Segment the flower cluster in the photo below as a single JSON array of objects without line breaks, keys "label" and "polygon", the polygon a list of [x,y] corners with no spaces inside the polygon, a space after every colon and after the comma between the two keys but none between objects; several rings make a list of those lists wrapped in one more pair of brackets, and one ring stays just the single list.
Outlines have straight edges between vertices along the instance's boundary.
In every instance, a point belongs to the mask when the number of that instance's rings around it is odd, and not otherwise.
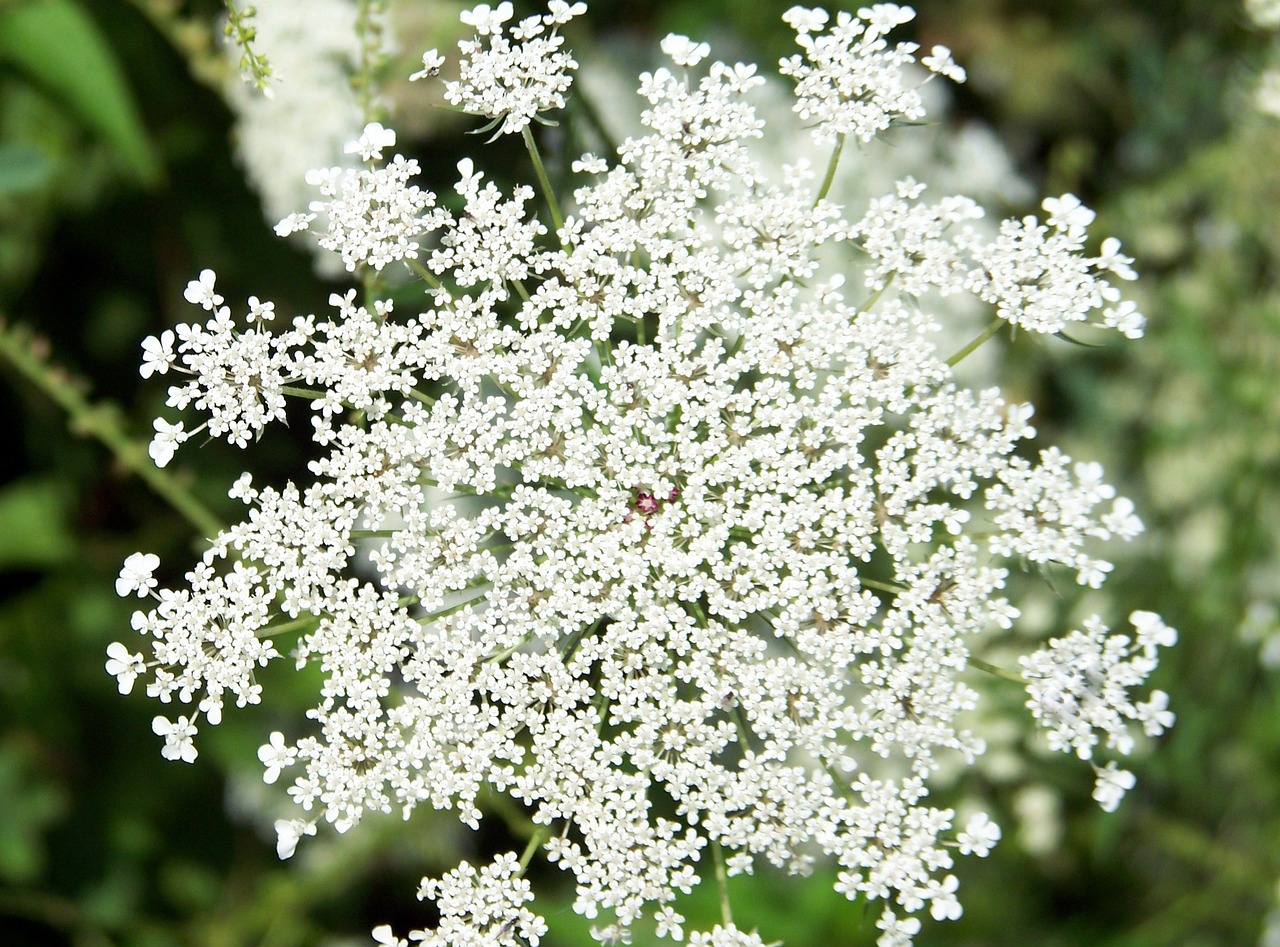
[{"label": "flower cluster", "polygon": [[[1143,684],[1158,663],[1157,648],[1175,645],[1178,636],[1152,612],[1136,611],[1129,618],[1137,633],[1135,641],[1124,635],[1111,635],[1096,615],[1087,620],[1083,631],[1076,631],[1019,660],[1029,695],[1027,704],[1036,720],[1045,729],[1051,749],[1074,752],[1082,759],[1091,760],[1103,734],[1108,748],[1127,756],[1135,744],[1127,722],[1136,720],[1148,736],[1158,736],[1174,723],[1166,692],[1154,690],[1146,702],[1133,703],[1128,690]],[[1117,769],[1114,761],[1099,769],[1095,797],[1106,811],[1114,811],[1125,791],[1134,785],[1133,775]]]},{"label": "flower cluster", "polygon": [[1118,289],[1099,274],[1107,273],[1124,280],[1133,280],[1132,259],[1120,253],[1120,242],[1113,237],[1103,241],[1097,258],[1084,254],[1088,227],[1095,215],[1072,194],[1043,200],[1048,222],[1043,224],[1033,216],[1002,222],[995,240],[987,240],[968,223],[981,218],[984,210],[969,198],[954,195],[931,205],[918,202],[925,186],[909,179],[900,182],[894,195],[875,200],[852,231],[873,262],[866,276],[867,286],[878,291],[894,279],[900,292],[916,297],[933,288],[944,295],[968,291],[996,308],[997,316],[1011,325],[1042,333],[1058,333],[1074,322],[1089,322],[1138,338],[1146,322],[1132,301],[1122,299]]},{"label": "flower cluster", "polygon": [[[893,3],[878,3],[854,16],[840,11],[832,28],[824,33],[830,18],[822,8],[792,7],[783,18],[797,32],[797,43],[803,51],[781,62],[781,72],[796,81],[795,110],[803,120],[814,122],[821,140],[828,141],[851,134],[865,143],[896,123],[921,121],[926,112],[918,89],[907,84],[904,67],[916,61],[917,43],[903,42],[890,46],[885,37],[891,30],[914,19],[913,9]],[[962,82],[966,75],[952,60],[948,49],[938,46],[920,62],[932,71]]]},{"label": "flower cluster", "polygon": [[[794,167],[774,181],[746,145],[766,131],[752,104],[756,67],[713,62],[694,80],[710,49],[681,36],[663,42],[670,65],[641,76],[645,131],[622,142],[615,162],[583,155],[569,213],[551,229],[534,217],[530,187],[504,192],[463,160],[456,218],[408,182],[412,161],[379,156],[395,139],[378,125],[350,147],[369,167],[315,176],[329,198],[327,240],[377,295],[379,270],[399,259],[428,284],[422,311],[333,294],[335,315],[272,332],[270,306],[251,299],[249,327],[237,330],[209,272],[190,285],[187,298],[214,318],[144,342],[144,373],[186,372],[169,404],[207,413],[207,430],[245,447],[292,392],[313,401],[313,483],[259,488],[246,473],[231,490],[247,517],[219,534],[179,591],[155,588],[156,557],[131,556],[117,590],[153,599],[132,621],[153,655],[112,644],[108,665],[123,691],[145,675],[149,695],[197,708],[154,724],[167,757],[192,761],[199,722],[218,724],[225,699],[263,700],[254,670],[282,655],[273,642],[291,636],[294,663],[320,669],[321,688],[307,721],[272,733],[259,752],[266,782],[286,781],[299,816],[276,823],[282,858],[325,822],[345,833],[369,811],[451,810],[476,827],[484,791],[510,795],[535,826],[528,851],[424,881],[420,894],[438,902],[440,924],[409,939],[442,945],[536,943],[545,931],[523,871],[537,850],[575,879],[575,905],[603,943],[627,942],[643,918],[662,936],[714,947],[762,945],[726,919],[710,931],[690,931],[678,905],[715,860],[731,877],[771,865],[799,873],[828,857],[848,898],[883,901],[881,945],[910,943],[924,912],[941,921],[961,915],[954,854],[986,856],[1002,833],[984,813],[963,823],[929,796],[943,758],[974,761],[986,744],[965,722],[981,698],[975,650],[1019,617],[1004,592],[1011,562],[1066,568],[1095,588],[1110,568],[1093,546],[1142,528],[1097,470],[1050,448],[1027,460],[1031,407],[960,387],[937,344],[939,325],[912,290],[955,279],[943,236],[916,233],[905,257],[888,250],[914,212],[887,208],[854,224]],[[882,3],[853,17],[797,8],[788,14],[810,61],[786,63],[820,140],[872,133],[919,112],[901,72],[913,48],[883,40],[911,11]],[[1159,695],[1135,705],[1129,696],[1172,633],[1141,612],[1137,646],[1091,623],[1088,649],[1071,637],[1027,659],[1035,715],[1077,753],[1098,729],[1124,754],[1124,718],[1157,732],[1171,721]],[[1047,204],[1049,227],[1017,221],[975,256],[984,275],[949,284],[1044,329],[1050,308],[1110,299],[1101,287],[1052,290],[1028,303],[1028,280],[1084,281],[1094,268],[1124,269],[1114,250],[1083,259],[1090,212],[1065,198]],[[453,97],[516,132],[559,100],[569,65],[554,29],[582,9],[562,3],[504,33],[510,4],[466,13],[477,34]],[[885,271],[877,293],[848,296],[844,276],[823,263],[827,246],[854,238]],[[165,462],[188,432],[164,420],[152,455]],[[957,198],[919,228],[972,219],[975,206]],[[944,75],[962,75],[938,50],[929,60]],[[387,927],[377,928],[376,943],[405,944]]]},{"label": "flower cluster", "polygon": [[[485,3],[461,14],[462,23],[474,27],[476,39],[460,41],[460,79],[446,83],[444,99],[464,112],[489,117],[499,134],[520,133],[540,112],[563,108],[576,62],[562,47],[564,40],[558,29],[586,11],[586,4],[551,0],[547,15],[525,17],[507,35],[505,24],[513,18],[513,5],[505,0],[492,9]],[[413,78],[431,76],[439,67],[439,56],[433,50],[423,55],[424,70]]]}]

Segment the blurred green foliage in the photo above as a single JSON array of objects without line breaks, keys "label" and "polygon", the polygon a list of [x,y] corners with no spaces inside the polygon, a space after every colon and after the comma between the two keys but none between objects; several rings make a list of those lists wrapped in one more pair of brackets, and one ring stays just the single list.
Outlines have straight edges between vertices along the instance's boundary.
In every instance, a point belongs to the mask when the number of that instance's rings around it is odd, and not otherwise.
[{"label": "blurred green foliage", "polygon": [[[314,311],[327,293],[303,256],[273,237],[231,156],[227,107],[211,88],[210,29],[217,2],[14,0],[0,4],[0,317],[35,330],[46,342],[0,330],[28,359],[0,358],[0,405],[14,423],[0,456],[0,942],[7,946],[364,944],[374,923],[423,926],[430,914],[411,897],[418,877],[467,853],[509,847],[498,819],[475,839],[448,819],[416,814],[407,831],[392,819],[279,864],[263,819],[256,751],[275,710],[230,712],[192,768],[160,760],[146,700],[121,698],[102,668],[106,644],[123,636],[131,609],[111,588],[121,560],[136,548],[156,551],[167,564],[189,561],[199,537],[185,517],[131,471],[124,439],[141,451],[164,390],[137,380],[137,341],[181,319],[181,286],[208,265],[229,297],[273,297],[282,311]],[[920,0],[917,39],[951,46],[972,77],[959,94],[959,114],[992,124],[1042,193],[1078,192],[1139,261],[1149,338],[1097,351],[1015,340],[1005,383],[1014,397],[1033,400],[1044,439],[1105,462],[1113,480],[1138,501],[1151,530],[1109,586],[1123,608],[1157,608],[1183,635],[1155,683],[1172,693],[1179,725],[1137,768],[1140,785],[1115,815],[1101,814],[1088,798],[1089,776],[1072,761],[1045,760],[1034,774],[972,776],[956,790],[998,808],[1009,830],[996,858],[960,867],[966,913],[959,923],[929,926],[921,943],[960,945],[1238,945],[1258,942],[1280,872],[1280,660],[1259,661],[1280,634],[1280,124],[1251,111],[1250,82],[1269,42],[1230,0]],[[669,30],[715,40],[717,53],[769,60],[790,51],[779,4],[710,0],[594,0],[589,30],[651,42]],[[873,943],[875,929],[819,876],[813,879],[742,878],[730,883],[743,922],[796,947]],[[1034,780],[1062,793],[1062,845],[1042,854],[1017,847],[1019,793]],[[171,475],[216,515],[231,515],[223,491],[242,467],[238,452],[212,443]],[[300,466],[308,447],[285,431],[271,434],[254,454],[256,478],[279,483]],[[476,141],[459,136],[416,142],[431,185]],[[549,909],[555,947],[587,942],[568,893]],[[692,920],[717,912],[709,886],[686,909]],[[49,398],[58,388],[77,393],[76,410]]]}]

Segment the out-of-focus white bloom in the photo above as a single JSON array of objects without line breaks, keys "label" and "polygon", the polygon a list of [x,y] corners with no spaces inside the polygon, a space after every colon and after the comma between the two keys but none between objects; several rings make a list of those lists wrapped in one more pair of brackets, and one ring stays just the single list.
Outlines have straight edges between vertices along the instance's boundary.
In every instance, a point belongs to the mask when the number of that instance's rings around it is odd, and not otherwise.
[{"label": "out-of-focus white bloom", "polygon": [[1245,0],[1245,7],[1252,20],[1259,26],[1271,29],[1280,29],[1280,0]]},{"label": "out-of-focus white bloom", "polygon": [[1119,770],[1115,762],[1111,761],[1104,767],[1096,769],[1096,780],[1093,797],[1104,811],[1109,812],[1115,811],[1127,791],[1133,788],[1136,783],[1134,775],[1126,770]]},{"label": "out-of-focus white bloom", "polygon": [[1265,114],[1275,117],[1280,118],[1280,68],[1273,68],[1264,71],[1259,79],[1255,95],[1256,107]]},{"label": "out-of-focus white bloom", "polygon": [[986,857],[1002,836],[1000,826],[990,820],[986,813],[978,813],[970,818],[965,828],[957,837],[960,853],[966,855],[972,853],[980,857]]},{"label": "out-of-focus white bloom", "polygon": [[[308,169],[349,163],[344,145],[358,137],[366,119],[350,78],[361,62],[361,44],[356,28],[360,5],[354,0],[307,0],[302,13],[296,0],[255,0],[255,46],[270,62],[274,78],[270,99],[258,94],[235,75],[229,82],[225,93],[237,119],[233,134],[237,156],[262,200],[265,218],[272,221],[305,211],[312,195],[303,180]],[[241,52],[233,46],[226,51],[229,58],[237,62]],[[389,34],[383,22],[382,35],[389,44]]]}]

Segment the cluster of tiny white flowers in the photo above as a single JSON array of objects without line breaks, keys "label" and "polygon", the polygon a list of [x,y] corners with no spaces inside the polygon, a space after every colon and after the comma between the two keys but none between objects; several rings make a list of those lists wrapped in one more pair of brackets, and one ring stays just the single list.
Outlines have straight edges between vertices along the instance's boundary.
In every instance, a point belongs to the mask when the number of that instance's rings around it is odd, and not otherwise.
[{"label": "cluster of tiny white flowers", "polygon": [[[713,854],[736,876],[769,864],[799,873],[830,857],[843,895],[883,902],[880,945],[909,944],[925,911],[938,921],[961,916],[954,854],[986,856],[1002,834],[984,813],[958,827],[955,811],[930,804],[930,782],[945,757],[973,762],[985,742],[963,724],[980,699],[970,658],[988,630],[1009,628],[1019,615],[1004,595],[1010,560],[1066,568],[1095,588],[1110,569],[1091,546],[1140,531],[1132,506],[1101,481],[1101,471],[1050,448],[1025,460],[1031,407],[960,387],[935,343],[938,327],[911,290],[949,278],[947,266],[919,264],[942,241],[928,230],[975,216],[961,198],[932,216],[869,299],[846,300],[844,276],[822,263],[824,247],[851,237],[891,259],[886,236],[867,219],[854,226],[797,171],[775,182],[744,145],[765,131],[748,97],[762,82],[753,66],[714,62],[693,82],[709,49],[682,36],[663,42],[671,65],[640,77],[646,130],[622,143],[616,163],[584,155],[571,212],[553,233],[532,216],[528,187],[504,195],[467,160],[459,164],[457,220],[407,181],[414,167],[399,154],[376,166],[395,137],[376,125],[350,146],[371,168],[319,173],[329,230],[319,235],[367,278],[399,259],[431,285],[424,312],[334,293],[335,316],[272,331],[273,306],[250,299],[247,329],[237,330],[208,270],[186,292],[214,318],[143,342],[143,374],[187,373],[192,380],[170,390],[170,405],[206,412],[208,432],[247,446],[293,391],[311,400],[317,457],[310,486],[256,487],[247,473],[230,490],[248,517],[219,534],[179,591],[157,588],[155,555],[130,556],[116,590],[155,603],[132,618],[152,657],[112,644],[107,665],[123,692],[146,675],[148,695],[197,708],[154,724],[168,758],[193,761],[199,720],[216,725],[228,696],[241,705],[263,699],[254,671],[280,655],[273,641],[289,635],[296,667],[318,666],[323,682],[306,724],[273,732],[258,753],[267,783],[285,780],[300,817],[277,821],[277,852],[287,858],[322,821],[345,833],[371,811],[450,809],[476,827],[484,789],[512,796],[536,826],[528,852],[423,881],[442,921],[410,939],[440,946],[535,944],[545,931],[523,869],[536,850],[575,878],[575,907],[603,942],[624,942],[646,916],[661,936],[716,947],[761,945],[731,924],[690,932],[677,906]],[[1090,624],[1087,649],[1070,637],[1028,660],[1034,715],[1077,752],[1101,728],[1116,752],[1130,751],[1114,721],[1136,719],[1153,735],[1172,722],[1159,691],[1146,704],[1127,702],[1173,634],[1148,613],[1135,613],[1137,644]],[[910,43],[889,51],[883,35],[911,11],[880,3],[815,40],[827,15],[797,8],[787,15],[822,74],[788,61],[804,98],[831,83],[887,116],[916,114],[900,75]],[[510,4],[466,13],[478,36],[456,96],[489,102],[496,89],[536,91],[476,110],[520,127],[564,90],[541,72],[529,76],[529,50],[560,50],[554,29],[582,10],[562,2],[504,35]],[[1064,198],[1046,205],[1053,232],[1033,239],[1083,244],[1088,212]],[[993,274],[981,288],[966,276],[956,287],[1006,307],[1025,304]],[[152,453],[162,463],[193,433],[162,419]],[[1097,772],[1103,807],[1133,778],[1112,765]],[[818,116],[838,135],[879,122],[835,112]],[[1064,678],[1065,652],[1095,663]],[[377,944],[407,944],[383,926]],[[428,254],[416,241],[442,230]]]},{"label": "cluster of tiny white flowers", "polygon": [[[461,40],[458,45],[463,56],[459,63],[460,79],[446,83],[444,99],[466,113],[489,117],[500,134],[521,133],[540,112],[563,108],[577,62],[562,48],[564,40],[558,29],[586,10],[586,4],[550,0],[548,14],[523,18],[507,33],[504,25],[514,17],[513,5],[505,0],[492,9],[484,3],[462,14],[462,22],[475,28],[476,40]],[[424,70],[413,77],[417,79],[435,74],[441,61],[433,49],[424,55]]]},{"label": "cluster of tiny white flowers", "polygon": [[[815,139],[826,142],[849,134],[867,142],[897,122],[917,122],[926,115],[919,89],[909,85],[904,67],[916,61],[917,43],[905,42],[889,45],[885,34],[915,18],[913,9],[893,3],[881,3],[859,10],[857,17],[845,12],[838,13],[833,27],[824,33],[830,19],[824,9],[795,6],[782,17],[797,33],[797,43],[804,52],[781,62],[781,72],[796,81],[795,110],[803,120],[812,122]],[[962,81],[965,72],[954,64],[946,47],[937,47],[920,62],[932,71]]]},{"label": "cluster of tiny white flowers", "polygon": [[[1152,612],[1136,611],[1129,616],[1137,636],[1111,635],[1099,616],[1090,616],[1084,623],[1084,631],[1074,631],[1019,660],[1029,696],[1027,706],[1046,733],[1051,749],[1074,753],[1081,759],[1090,760],[1104,735],[1107,748],[1125,756],[1132,752],[1135,741],[1128,722],[1138,722],[1147,736],[1158,736],[1174,723],[1174,715],[1168,708],[1168,694],[1155,689],[1146,701],[1134,702],[1128,692],[1144,683],[1158,663],[1158,647],[1172,647],[1178,635]],[[1136,783],[1131,773],[1117,769],[1114,760],[1098,770],[1094,796],[1106,811],[1114,811],[1124,793]]]},{"label": "cluster of tiny white flowers", "polygon": [[[392,262],[418,257],[419,238],[449,222],[448,212],[435,207],[436,194],[407,183],[421,171],[416,160],[397,155],[383,167],[353,168],[333,167],[308,171],[305,179],[329,200],[311,202],[308,213],[291,213],[276,226],[276,233],[281,236],[308,229],[319,216],[323,227],[316,235],[319,246],[340,254],[344,266],[350,273],[366,265],[379,271]],[[395,133],[371,122],[347,151],[360,154],[367,163],[381,158],[382,148],[395,145]]]},{"label": "cluster of tiny white flowers", "polygon": [[1012,325],[1043,333],[1059,333],[1072,323],[1088,322],[1140,338],[1146,322],[1132,301],[1122,299],[1117,288],[1100,274],[1107,273],[1124,280],[1133,280],[1132,259],[1120,253],[1120,242],[1112,237],[1103,241],[1097,258],[1084,254],[1088,226],[1096,215],[1071,194],[1045,199],[1042,206],[1049,216],[1046,225],[1033,216],[1002,222],[997,236],[989,241],[968,223],[981,218],[984,210],[968,197],[950,196],[934,204],[917,203],[925,187],[909,178],[898,185],[896,194],[876,200],[852,232],[874,262],[865,279],[869,288],[880,290],[892,279],[900,291],[916,297],[933,288],[943,294],[969,292],[995,307],[998,316]]}]

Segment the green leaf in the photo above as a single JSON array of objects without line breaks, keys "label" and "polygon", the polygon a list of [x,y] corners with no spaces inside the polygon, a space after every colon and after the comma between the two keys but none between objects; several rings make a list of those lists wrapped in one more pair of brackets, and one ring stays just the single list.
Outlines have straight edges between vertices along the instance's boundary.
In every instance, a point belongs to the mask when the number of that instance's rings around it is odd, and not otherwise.
[{"label": "green leaf", "polygon": [[68,561],[76,550],[67,525],[64,498],[52,481],[25,480],[10,484],[0,492],[0,570],[11,568],[42,568]]},{"label": "green leaf", "polygon": [[31,0],[0,5],[0,62],[9,64],[55,97],[91,129],[108,142],[135,177],[146,185],[159,181],[160,166],[118,62],[92,19],[72,0]]},{"label": "green leaf", "polygon": [[47,183],[52,176],[53,166],[41,153],[26,145],[16,142],[0,143],[0,196],[7,196],[36,191]]}]

